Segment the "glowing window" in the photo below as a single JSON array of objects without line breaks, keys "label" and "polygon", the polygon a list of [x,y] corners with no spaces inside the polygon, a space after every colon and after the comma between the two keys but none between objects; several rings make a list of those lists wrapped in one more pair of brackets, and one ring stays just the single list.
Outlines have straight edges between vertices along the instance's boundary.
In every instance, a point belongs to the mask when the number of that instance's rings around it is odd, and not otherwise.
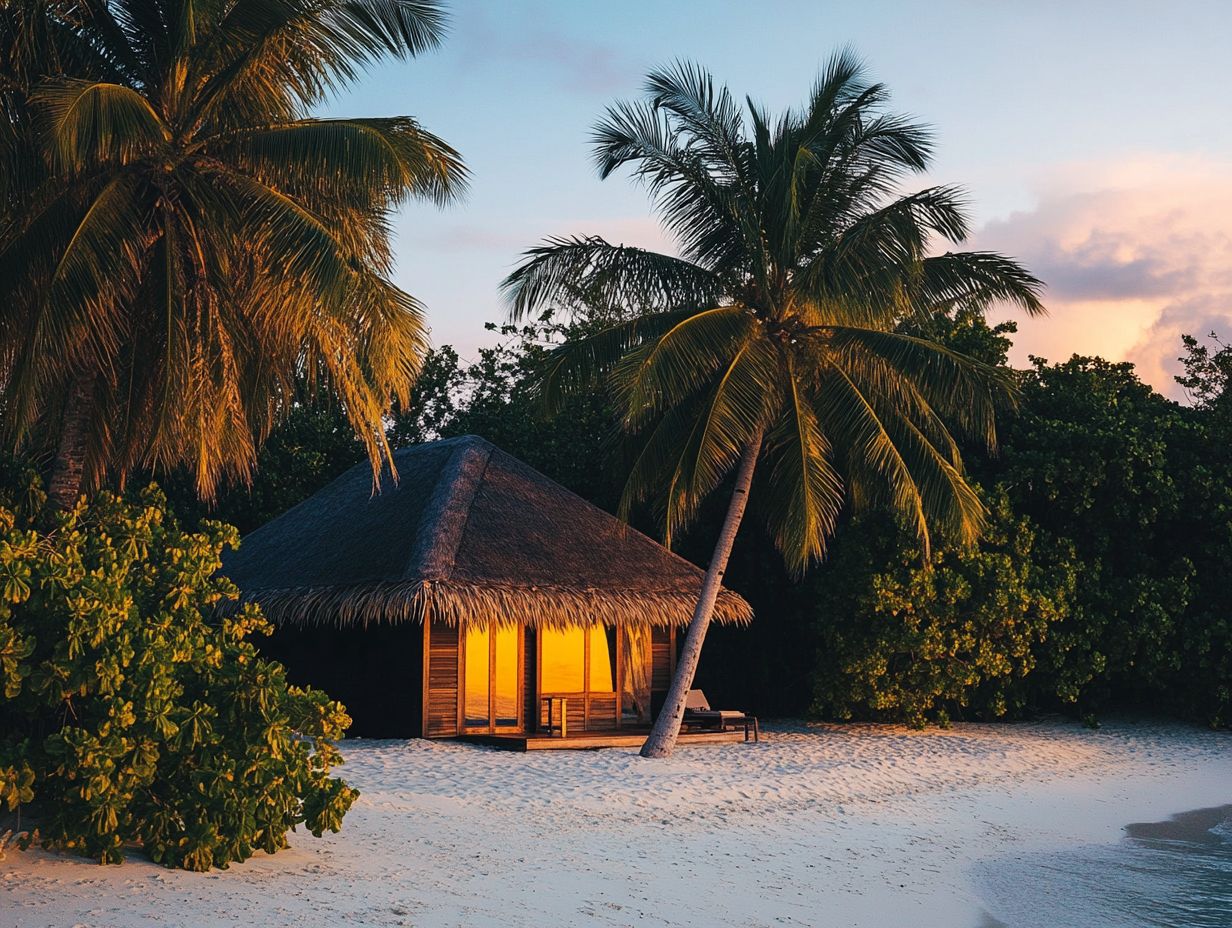
[{"label": "glowing window", "polygon": [[594,624],[589,630],[589,691],[593,693],[615,693],[616,662],[615,629]]},{"label": "glowing window", "polygon": [[519,644],[519,630],[515,627],[498,627],[495,632],[494,649],[494,668],[493,705],[495,714],[494,725],[502,727],[516,726],[518,722],[518,688],[520,668],[518,660]]},{"label": "glowing window", "polygon": [[485,628],[468,627],[465,634],[464,678],[465,682],[464,705],[465,726],[488,726],[490,717],[489,694],[490,645],[489,630]]},{"label": "glowing window", "polygon": [[585,677],[584,673],[585,663],[586,630],[579,627],[571,627],[564,629],[544,629],[541,634],[541,691],[547,693],[577,693],[584,691]]},{"label": "glowing window", "polygon": [[[596,624],[587,628],[545,629],[541,632],[541,691],[545,693],[615,693],[616,667],[615,629]],[[587,676],[587,660],[589,656],[589,676]]]}]

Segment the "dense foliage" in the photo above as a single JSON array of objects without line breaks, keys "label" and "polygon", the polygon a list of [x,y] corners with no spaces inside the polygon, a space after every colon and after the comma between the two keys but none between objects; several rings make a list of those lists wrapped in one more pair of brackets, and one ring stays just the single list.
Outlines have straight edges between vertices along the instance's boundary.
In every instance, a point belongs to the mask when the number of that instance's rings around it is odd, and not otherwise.
[{"label": "dense foliage", "polygon": [[260,849],[271,853],[285,846],[288,831],[303,823],[314,835],[336,830],[357,793],[329,772],[341,759],[333,743],[350,723],[342,707],[320,692],[289,686],[281,666],[262,659],[250,639],[268,630],[257,609],[248,606],[227,619],[215,616],[216,605],[235,596],[234,586],[217,575],[223,546],[236,544],[235,529],[208,522],[196,533],[181,528],[153,487],[131,502],[106,493],[47,523],[39,520],[45,497],[35,482],[13,477],[5,485],[24,489],[0,502],[0,809],[16,827],[33,827],[23,840],[113,863],[133,844],[164,865],[200,870],[244,860]]},{"label": "dense foliage", "polygon": [[436,434],[446,436],[478,433],[593,502],[612,511],[617,508],[623,480],[630,462],[626,449],[619,440],[616,417],[600,391],[582,392],[568,396],[548,415],[536,388],[535,376],[553,345],[568,337],[593,330],[600,322],[590,318],[566,325],[552,320],[551,315],[537,322],[497,328],[501,340],[496,346],[481,350],[476,363],[452,369],[453,395],[462,400],[446,411],[431,403],[428,389],[417,391],[417,398],[436,413],[432,418]]},{"label": "dense foliage", "polygon": [[1003,456],[989,476],[1003,485],[1015,510],[1034,520],[1050,544],[1071,543],[1080,567],[1071,614],[1059,624],[1041,656],[1037,683],[1042,701],[1049,696],[1091,712],[1114,704],[1172,710],[1215,723],[1227,722],[1232,671],[1232,632],[1225,578],[1232,551],[1232,431],[1216,408],[1184,407],[1165,399],[1140,381],[1130,365],[1079,357],[1051,366],[1038,362],[1026,379],[1021,413],[1007,424]]},{"label": "dense foliage", "polygon": [[[1232,551],[1232,418],[1227,416],[1226,356],[1193,354],[1202,344],[1189,340],[1186,376],[1201,376],[1205,399],[1190,407],[1173,403],[1141,383],[1129,365],[1079,358],[1056,364],[1038,363],[1021,376],[1020,405],[1001,414],[1001,453],[993,459],[966,452],[991,513],[990,529],[974,549],[939,543],[927,569],[917,543],[883,514],[842,522],[830,559],[799,580],[790,576],[755,522],[744,528],[732,556],[726,581],[752,601],[758,620],[748,629],[713,629],[697,679],[713,700],[754,707],[764,714],[911,720],[1013,717],[1058,710],[1087,718],[1118,707],[1168,711],[1213,725],[1232,722],[1232,586],[1225,581]],[[569,407],[546,417],[530,382],[536,365],[562,330],[551,322],[504,331],[504,340],[467,365],[446,347],[430,355],[416,398],[390,430],[398,443],[471,432],[482,434],[603,507],[615,510],[627,465],[613,443],[616,425],[600,394],[572,397]],[[297,482],[282,499],[287,506],[328,479],[330,471],[308,465],[334,444],[330,431],[296,430],[296,454],[305,467],[262,470],[251,493],[241,490],[220,500],[229,517],[259,525],[251,504],[266,518],[273,488]],[[1014,325],[987,326],[979,314],[958,312],[934,319],[932,336],[990,364],[1005,365]],[[697,530],[678,539],[677,550],[703,564],[723,509],[717,504],[703,508]],[[985,641],[974,653],[966,645],[976,634]],[[270,447],[291,447],[275,432]]]},{"label": "dense foliage", "polygon": [[1045,550],[1028,520],[1015,517],[1003,495],[992,505],[990,523],[978,547],[935,550],[925,568],[917,546],[903,543],[902,530],[886,517],[862,519],[850,525],[833,558],[809,579],[815,595],[815,619],[818,642],[814,711],[826,717],[904,720],[918,726],[931,719],[944,723],[952,717],[994,718],[1022,711],[1031,697],[1028,685],[1042,644],[1055,633],[1054,625],[1067,615],[1078,569],[1066,550]]},{"label": "dense foliage", "polygon": [[260,450],[257,460],[257,477],[249,484],[232,484],[212,502],[203,501],[197,494],[194,477],[188,469],[180,468],[164,476],[160,482],[171,501],[173,512],[187,524],[195,524],[204,519],[211,519],[235,526],[243,535],[311,495],[343,471],[364,458],[364,447],[356,438],[339,404],[324,394],[312,401],[297,403],[289,412],[283,424],[273,431]]},{"label": "dense foliage", "polygon": [[[832,561],[809,579],[819,585],[816,615],[815,709],[825,714],[902,718],[916,723],[962,714],[981,717],[1059,709],[1090,717],[1114,707],[1170,712],[1217,725],[1228,723],[1232,692],[1232,602],[1224,580],[1232,549],[1232,436],[1226,415],[1226,356],[1208,354],[1196,340],[1186,339],[1184,386],[1201,389],[1197,406],[1185,407],[1168,400],[1140,381],[1130,365],[1077,357],[1053,366],[1039,360],[1024,376],[1020,410],[1005,419],[1002,455],[981,465],[980,480],[999,501],[994,528],[973,551],[945,550],[942,563],[925,570],[907,536],[882,524],[875,529],[858,522],[849,526]],[[923,649],[921,631],[953,637],[990,615],[996,624],[982,632],[986,648],[1014,634],[1019,610],[1013,606],[1022,578],[1046,576],[1055,572],[1036,604],[1047,623],[1038,625],[1012,689],[991,688],[984,662],[953,646]],[[1008,553],[1007,574],[988,587],[975,585],[952,597],[952,571],[966,572]],[[956,690],[950,670],[971,674]],[[998,524],[1007,517],[1017,520],[1007,535]]]}]

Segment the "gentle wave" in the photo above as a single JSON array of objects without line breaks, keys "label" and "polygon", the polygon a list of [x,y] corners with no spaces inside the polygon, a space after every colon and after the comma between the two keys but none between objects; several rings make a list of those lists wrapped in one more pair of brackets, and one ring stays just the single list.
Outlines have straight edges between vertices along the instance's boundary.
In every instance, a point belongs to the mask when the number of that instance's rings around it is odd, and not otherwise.
[{"label": "gentle wave", "polygon": [[1117,844],[1083,846],[1062,851],[1025,854],[982,862],[973,873],[987,912],[982,925],[1013,928],[1232,928],[1232,805],[1181,813],[1164,822],[1127,825],[1127,837]]}]

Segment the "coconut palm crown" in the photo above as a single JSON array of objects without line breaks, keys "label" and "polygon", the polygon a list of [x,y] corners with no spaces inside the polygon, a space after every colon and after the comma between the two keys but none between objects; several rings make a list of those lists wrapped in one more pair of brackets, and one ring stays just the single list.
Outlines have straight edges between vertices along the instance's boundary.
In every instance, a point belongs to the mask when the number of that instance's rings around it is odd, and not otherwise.
[{"label": "coconut palm crown", "polygon": [[887,504],[907,519],[927,549],[931,526],[970,541],[983,525],[982,504],[965,480],[955,432],[994,445],[994,405],[1013,388],[1004,373],[901,329],[941,309],[1009,301],[1034,314],[1041,313],[1040,282],[1010,258],[987,252],[934,252],[938,239],[961,243],[970,228],[960,189],[936,185],[904,196],[897,191],[904,176],[929,166],[931,131],[903,117],[885,113],[886,89],[865,80],[856,57],[844,51],[828,61],[805,107],[774,120],[751,100],[743,112],[731,93],[694,64],[681,63],[649,74],[644,101],[613,105],[594,131],[595,162],[603,178],[626,166],[648,187],[663,223],[679,244],[679,257],[586,237],[553,239],[532,250],[503,284],[515,318],[564,300],[579,287],[637,311],[633,318],[553,351],[542,384],[548,398],[607,373],[625,426],[647,436],[626,484],[623,509],[648,500],[659,504],[667,540],[694,517],[702,500],[727,478],[750,447],[759,471],[751,491],[786,562],[797,572],[823,554],[844,505]]},{"label": "coconut palm crown", "polygon": [[431,0],[13,0],[0,6],[0,110],[0,415],[11,443],[51,434],[58,449],[50,490],[68,502],[81,490],[136,468],[189,466],[207,497],[223,477],[249,474],[260,442],[295,400],[297,384],[322,378],[339,398],[375,464],[387,456],[381,420],[394,397],[406,398],[426,346],[421,305],[391,283],[390,211],[412,196],[443,204],[463,190],[466,172],[456,152],[409,117],[328,119],[312,116],[315,107],[381,57],[409,57],[437,45],[444,31],[441,9]]}]

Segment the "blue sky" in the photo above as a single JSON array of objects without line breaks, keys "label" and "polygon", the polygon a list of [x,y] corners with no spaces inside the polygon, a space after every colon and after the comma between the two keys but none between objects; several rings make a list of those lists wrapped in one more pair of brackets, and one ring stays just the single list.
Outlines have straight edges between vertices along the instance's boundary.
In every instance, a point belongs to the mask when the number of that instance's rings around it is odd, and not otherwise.
[{"label": "blue sky", "polygon": [[607,103],[637,95],[647,69],[675,58],[695,59],[738,92],[778,110],[802,101],[821,63],[834,48],[849,44],[892,91],[895,107],[934,125],[939,139],[934,169],[918,183],[961,182],[971,193],[977,228],[976,245],[1015,253],[1050,283],[1051,319],[1021,325],[1019,362],[1031,351],[1056,359],[1078,351],[1132,358],[1158,387],[1166,387],[1178,331],[1221,325],[1232,336],[1232,236],[1232,135],[1232,2],[823,2],[547,2],[543,0],[471,0],[451,4],[451,34],[439,51],[409,62],[380,65],[329,105],[330,115],[413,115],[460,150],[475,176],[468,200],[443,212],[412,203],[399,218],[397,282],[428,304],[434,343],[453,343],[466,356],[489,337],[481,326],[504,315],[496,286],[523,248],[550,234],[593,233],[632,243],[662,247],[643,192],[623,177],[599,182],[589,162],[588,131]]}]

